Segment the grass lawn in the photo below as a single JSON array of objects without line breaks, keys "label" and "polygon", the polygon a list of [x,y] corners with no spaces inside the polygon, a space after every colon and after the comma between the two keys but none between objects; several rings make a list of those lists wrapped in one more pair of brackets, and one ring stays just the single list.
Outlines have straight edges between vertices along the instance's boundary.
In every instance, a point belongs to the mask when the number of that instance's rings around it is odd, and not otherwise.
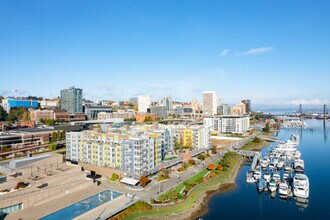
[{"label": "grass lawn", "polygon": [[[203,192],[218,184],[224,182],[231,175],[233,171],[235,166],[236,166],[240,159],[238,156],[230,158],[230,167],[225,171],[218,177],[214,179],[209,182],[201,184],[200,186],[190,193],[188,197],[183,201],[173,206],[168,206],[157,208],[152,208],[151,210],[135,211],[124,217],[123,219],[129,220],[138,219],[147,216],[151,218],[155,216],[164,217],[173,214],[178,214],[184,211],[192,208],[195,206],[195,202],[201,196]],[[180,188],[185,186],[183,184],[179,184],[176,188],[167,193],[176,193]],[[200,175],[199,178],[204,172],[204,174],[208,171],[206,169],[192,177],[198,179],[194,176]]]}]

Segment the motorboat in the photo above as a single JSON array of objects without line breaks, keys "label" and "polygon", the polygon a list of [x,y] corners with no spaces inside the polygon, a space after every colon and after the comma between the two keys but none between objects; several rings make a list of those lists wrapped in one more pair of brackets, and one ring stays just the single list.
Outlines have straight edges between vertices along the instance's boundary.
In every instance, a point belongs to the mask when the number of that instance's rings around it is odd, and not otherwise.
[{"label": "motorboat", "polygon": [[281,182],[279,185],[279,193],[280,195],[287,196],[288,194],[288,184],[284,182]]},{"label": "motorboat", "polygon": [[279,169],[282,169],[284,166],[284,161],[282,160],[280,160],[277,165],[278,170]]},{"label": "motorboat", "polygon": [[277,165],[279,161],[276,157],[274,160],[275,161],[273,161],[275,166],[277,166]]},{"label": "motorboat", "polygon": [[285,182],[289,181],[289,174],[288,173],[284,173],[282,178],[283,182]]},{"label": "motorboat", "polygon": [[270,162],[269,165],[269,169],[274,170],[275,169],[275,165],[274,162]]},{"label": "motorboat", "polygon": [[258,183],[258,191],[263,191],[266,187],[266,181],[265,180],[261,178]]},{"label": "motorboat", "polygon": [[279,184],[277,183],[279,183],[281,178],[280,179],[280,174],[276,173],[273,173],[272,179],[276,182],[275,183]]},{"label": "motorboat", "polygon": [[296,159],[294,162],[294,168],[295,172],[303,173],[304,171],[304,161],[301,159]]},{"label": "motorboat", "polygon": [[292,171],[292,168],[291,164],[287,164],[284,168],[285,172],[289,172]]},{"label": "motorboat", "polygon": [[265,160],[261,160],[260,165],[261,163],[261,167],[264,169],[267,168],[268,164],[269,163]]},{"label": "motorboat", "polygon": [[257,180],[261,179],[262,175],[260,171],[255,171],[253,175],[253,177]]},{"label": "motorboat", "polygon": [[263,177],[268,183],[270,181],[271,177],[270,173],[269,172],[265,172],[263,176]]},{"label": "motorboat", "polygon": [[252,171],[250,171],[246,173],[246,179],[247,183],[256,183],[257,181],[253,176],[254,172]]},{"label": "motorboat", "polygon": [[297,150],[297,151],[294,152],[294,158],[296,159],[300,159],[301,157],[301,152]]},{"label": "motorboat", "polygon": [[272,192],[275,192],[277,189],[277,185],[275,181],[273,180],[271,180],[268,185],[268,189]]},{"label": "motorboat", "polygon": [[307,199],[309,196],[309,181],[308,177],[304,174],[296,174],[294,177],[293,182],[294,192],[294,196],[301,198],[303,198]]}]

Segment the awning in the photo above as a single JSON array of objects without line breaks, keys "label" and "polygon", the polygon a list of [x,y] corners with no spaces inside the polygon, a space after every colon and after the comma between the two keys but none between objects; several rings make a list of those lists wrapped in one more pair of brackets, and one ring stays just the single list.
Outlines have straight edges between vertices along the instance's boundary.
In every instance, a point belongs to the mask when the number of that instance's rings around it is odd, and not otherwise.
[{"label": "awning", "polygon": [[140,181],[132,178],[124,177],[124,178],[120,180],[120,182],[126,184],[134,186],[136,186],[138,183]]}]

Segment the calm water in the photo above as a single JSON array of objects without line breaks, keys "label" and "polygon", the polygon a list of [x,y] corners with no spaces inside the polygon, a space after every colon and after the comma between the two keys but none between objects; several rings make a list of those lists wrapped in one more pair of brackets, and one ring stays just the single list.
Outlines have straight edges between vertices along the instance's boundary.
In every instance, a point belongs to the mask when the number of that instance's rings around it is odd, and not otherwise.
[{"label": "calm water", "polygon": [[[209,212],[202,217],[205,219],[289,219],[330,219],[330,127],[329,119],[325,124],[320,120],[306,120],[308,128],[303,130],[297,129],[283,129],[279,132],[278,137],[283,140],[288,140],[291,134],[299,134],[301,138],[299,149],[302,154],[301,158],[305,161],[305,174],[309,177],[310,185],[310,194],[308,206],[297,205],[294,199],[283,200],[278,197],[278,192],[275,198],[271,198],[268,192],[257,193],[256,184],[250,184],[246,183],[246,173],[249,169],[248,165],[243,166],[236,179],[237,187],[231,192],[214,196],[208,203],[209,208]],[[263,152],[268,151],[266,148]]]}]

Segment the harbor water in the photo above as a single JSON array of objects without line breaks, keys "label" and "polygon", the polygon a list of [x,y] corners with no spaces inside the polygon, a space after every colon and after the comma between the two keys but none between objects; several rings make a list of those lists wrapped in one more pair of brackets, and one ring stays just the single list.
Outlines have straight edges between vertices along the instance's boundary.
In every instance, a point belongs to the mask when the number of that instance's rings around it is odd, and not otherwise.
[{"label": "harbor water", "polygon": [[[302,155],[301,156],[305,163],[305,174],[308,176],[310,185],[310,192],[308,201],[301,202],[292,197],[285,199],[280,198],[277,191],[276,196],[272,197],[268,191],[258,193],[256,184],[246,183],[246,173],[250,168],[250,164],[246,163],[239,172],[236,181],[237,186],[233,191],[217,195],[211,198],[208,203],[208,212],[201,218],[206,219],[285,219],[330,219],[330,139],[330,120],[326,121],[318,120],[306,120],[308,127],[305,129],[297,129],[287,128],[281,129],[276,138],[287,141],[292,134],[300,134],[300,144],[298,148]],[[263,150],[263,154],[273,147],[271,145]]]}]

